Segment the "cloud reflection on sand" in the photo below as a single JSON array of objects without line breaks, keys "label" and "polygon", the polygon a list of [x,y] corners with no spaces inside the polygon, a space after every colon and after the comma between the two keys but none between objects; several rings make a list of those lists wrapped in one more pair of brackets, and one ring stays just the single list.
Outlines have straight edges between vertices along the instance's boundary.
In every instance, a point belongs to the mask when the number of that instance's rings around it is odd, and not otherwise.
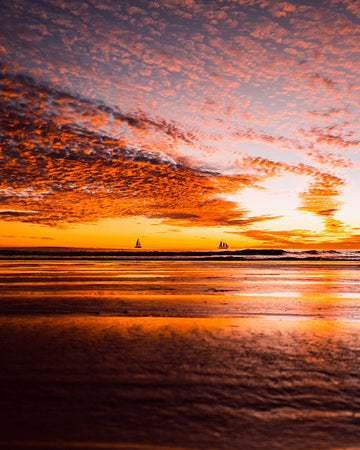
[{"label": "cloud reflection on sand", "polygon": [[360,443],[358,393],[360,388],[358,372],[360,344],[360,297],[359,266],[357,262],[239,261],[21,261],[0,261],[0,325],[1,359],[4,370],[0,372],[0,418],[3,428],[0,446],[26,448],[27,444],[39,443],[38,448],[56,448],[57,442],[83,449],[96,447],[103,448],[196,448],[203,449],[254,448],[318,448],[348,447]]},{"label": "cloud reflection on sand", "polygon": [[198,316],[270,316],[319,317],[343,320],[360,318],[359,300],[360,296],[360,287],[357,262],[327,262],[223,261],[92,261],[80,262],[76,261],[0,262],[1,307],[4,314],[31,314],[35,311],[40,314],[63,314],[155,316],[189,317]]},{"label": "cloud reflection on sand", "polygon": [[[1,377],[0,400],[4,430],[1,438],[6,442],[14,438],[26,441],[78,442],[81,449],[86,441],[125,445],[132,449],[151,443],[157,450],[160,446],[191,448],[305,448],[332,448],[334,443],[346,446],[359,442],[357,393],[360,386],[358,376],[359,322],[332,320],[282,320],[271,318],[89,317],[76,315],[41,316],[1,318],[0,337],[3,344],[2,359],[7,369]],[[9,390],[10,385],[17,389]]]}]

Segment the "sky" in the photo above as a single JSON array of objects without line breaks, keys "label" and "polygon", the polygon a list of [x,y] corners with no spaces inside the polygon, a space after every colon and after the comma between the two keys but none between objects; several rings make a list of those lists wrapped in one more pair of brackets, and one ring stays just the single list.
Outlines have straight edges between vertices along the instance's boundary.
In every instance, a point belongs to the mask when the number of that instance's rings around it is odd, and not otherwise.
[{"label": "sky", "polygon": [[2,0],[0,4],[0,111],[1,126],[0,183],[0,246],[64,246],[110,248],[133,248],[138,237],[146,249],[214,249],[222,239],[231,248],[360,248],[360,155],[360,2],[356,0],[157,0]]}]

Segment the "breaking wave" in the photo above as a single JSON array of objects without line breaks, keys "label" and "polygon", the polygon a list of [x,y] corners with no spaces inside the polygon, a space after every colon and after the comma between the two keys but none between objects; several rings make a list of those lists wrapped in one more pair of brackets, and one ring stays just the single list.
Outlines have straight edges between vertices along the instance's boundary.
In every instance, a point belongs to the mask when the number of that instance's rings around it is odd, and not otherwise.
[{"label": "breaking wave", "polygon": [[360,250],[317,250],[261,249],[250,249],[202,251],[178,251],[144,250],[88,249],[70,248],[48,247],[41,247],[39,248],[4,248],[0,249],[0,259],[57,259],[64,260],[80,259],[103,260],[124,260],[128,259],[135,260],[228,260],[293,260],[316,261],[360,261]]}]

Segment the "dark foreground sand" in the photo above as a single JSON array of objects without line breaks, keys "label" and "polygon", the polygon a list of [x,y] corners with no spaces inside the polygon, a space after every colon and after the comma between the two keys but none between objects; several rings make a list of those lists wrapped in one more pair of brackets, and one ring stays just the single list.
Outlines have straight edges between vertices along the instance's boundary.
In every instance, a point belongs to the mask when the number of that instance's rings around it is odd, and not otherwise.
[{"label": "dark foreground sand", "polygon": [[[1,299],[0,335],[1,351],[0,392],[1,448],[48,449],[56,448],[97,449],[325,449],[360,448],[360,333],[357,266],[311,267],[278,266],[270,290],[269,273],[274,273],[274,266],[237,267],[221,266],[173,266],[169,275],[163,267],[162,283],[158,277],[160,268],[138,265],[129,271],[129,266],[84,265],[71,270],[59,263],[57,268],[46,266],[3,267],[3,293]],[[146,315],[139,314],[147,304]],[[252,284],[255,276],[262,279]]]},{"label": "dark foreground sand", "polygon": [[49,449],[65,441],[65,447],[108,448],[104,443],[125,444],[125,448],[140,448],[148,444],[176,448],[341,448],[360,443],[359,323],[318,320],[279,320],[256,318],[192,318],[58,317],[8,317],[0,321],[1,357],[3,368],[1,373],[0,394],[2,432],[1,445],[7,447],[23,447],[11,441],[32,443],[37,448],[50,441]]}]

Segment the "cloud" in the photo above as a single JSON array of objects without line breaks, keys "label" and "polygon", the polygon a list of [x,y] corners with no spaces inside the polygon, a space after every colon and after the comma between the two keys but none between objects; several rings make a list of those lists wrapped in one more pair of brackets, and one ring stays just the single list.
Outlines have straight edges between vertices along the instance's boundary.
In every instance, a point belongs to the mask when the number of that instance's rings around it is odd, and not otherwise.
[{"label": "cloud", "polygon": [[[0,54],[2,61],[1,89],[2,125],[5,130],[2,158],[1,201],[4,209],[37,210],[39,214],[25,215],[20,219],[53,224],[139,214],[183,224],[240,227],[271,219],[265,215],[258,217],[226,199],[227,195],[247,186],[256,188],[268,178],[290,173],[307,179],[309,185],[299,196],[299,207],[320,217],[334,229],[335,211],[339,211],[343,186],[358,168],[360,143],[358,89],[359,70],[358,7],[351,0],[335,0],[318,2],[254,0],[198,0],[132,1],[57,0],[33,1],[5,2],[0,5]],[[73,204],[77,200],[79,213]]]},{"label": "cloud", "polygon": [[302,202],[298,209],[307,211],[326,218],[326,223],[329,223],[328,219],[334,215],[341,205],[341,201],[338,200],[341,188],[345,183],[337,177],[326,174],[320,174],[317,178],[315,182],[309,184],[308,189],[304,192],[300,193],[300,197],[302,198]]},{"label": "cloud", "polygon": [[[244,156],[237,161],[242,174],[222,175],[212,170],[201,170],[189,164],[185,156],[175,150],[179,142],[192,145],[199,141],[199,137],[166,120],[154,119],[144,113],[126,114],[100,103],[82,99],[35,82],[29,77],[3,75],[1,79],[3,88],[2,103],[5,146],[2,151],[2,177],[0,192],[3,207],[38,211],[35,218],[32,213],[22,215],[22,221],[53,224],[98,220],[102,218],[141,215],[189,225],[243,227],[253,223],[274,218],[269,216],[253,217],[234,203],[226,200],[226,196],[245,187],[256,187],[260,181],[287,173],[305,176],[311,179],[308,190],[300,194],[301,204],[298,208],[329,219],[341,204],[338,200],[345,180],[302,163],[275,162],[261,157]],[[288,145],[287,138],[277,138],[262,132],[259,137],[268,142],[276,140]],[[256,140],[256,133],[248,129],[240,136]],[[148,145],[150,139],[159,141],[158,149]],[[344,161],[340,157],[335,162]],[[321,152],[318,158],[325,156]]]},{"label": "cloud", "polygon": [[239,234],[258,241],[258,245],[261,247],[277,248],[305,248],[315,245],[320,235],[314,237],[314,233],[305,230],[297,229],[292,229],[287,231],[281,230],[249,230],[241,231]]},{"label": "cloud", "polygon": [[352,168],[359,167],[358,163],[357,163],[350,159],[334,153],[314,150],[308,150],[307,154],[311,160],[323,164],[338,168]]},{"label": "cloud", "polygon": [[335,224],[335,229],[331,229],[331,225],[327,228],[326,233],[317,233],[312,231],[300,229],[278,230],[254,230],[250,229],[239,232],[239,234],[255,240],[257,247],[268,248],[294,248],[298,249],[307,248],[320,248],[324,249],[345,248],[351,249],[358,248],[360,244],[360,235],[356,233],[356,229],[351,229]]},{"label": "cloud", "polygon": [[306,191],[299,193],[301,203],[297,209],[309,212],[318,216],[325,217],[326,226],[330,224],[330,220],[342,204],[339,198],[341,196],[342,190],[345,184],[345,180],[333,174],[321,171],[311,166],[300,163],[296,164],[292,164],[281,162],[276,162],[259,157],[255,158],[248,156],[243,159],[244,167],[248,169],[252,168],[256,172],[270,176],[279,176],[283,173],[290,173],[305,176],[309,178],[308,187]]},{"label": "cloud", "polygon": [[338,125],[334,124],[325,128],[316,127],[312,127],[307,130],[300,130],[305,137],[311,137],[313,141],[317,144],[333,147],[345,149],[351,147],[358,146],[360,143],[360,139],[354,138],[354,133],[352,132],[344,133],[344,130]]},{"label": "cloud", "polygon": [[[326,145],[333,148],[335,144],[341,148],[346,148],[359,145],[359,141],[348,139],[354,134],[350,133],[346,134],[340,127],[334,125],[325,129],[323,128],[315,128],[313,127],[309,130],[301,129],[297,132],[309,139],[310,143],[301,142],[299,138],[287,138],[283,136],[275,136],[262,130],[258,131],[250,128],[236,131],[231,135],[236,139],[253,141],[273,145],[277,147],[291,151],[296,151],[308,157],[311,161],[329,166],[339,168],[339,167],[346,168],[355,167],[358,165],[351,159],[338,154],[323,150],[315,144]],[[338,130],[338,135],[329,134],[329,130],[334,130]]]},{"label": "cloud", "polygon": [[0,235],[0,237],[2,237],[8,239],[24,239],[22,238],[28,239],[45,240],[55,240],[55,239],[50,237],[36,236],[32,236],[26,235],[22,236],[16,235]]},{"label": "cloud", "polygon": [[247,218],[247,211],[241,210],[236,203],[225,200],[226,195],[252,185],[257,180],[257,176],[243,175],[227,176],[207,171],[200,171],[185,165],[184,159],[176,161],[155,151],[133,148],[134,141],[131,136],[126,142],[127,132],[117,138],[92,130],[93,117],[98,117],[101,125],[110,116],[134,130],[149,128],[160,136],[170,136],[172,140],[185,142],[189,137],[174,125],[163,121],[155,121],[142,114],[130,116],[115,112],[101,104],[96,105],[33,83],[26,77],[2,77],[4,88],[1,104],[3,112],[4,145],[1,154],[0,195],[3,219],[59,226],[64,224],[82,222],[94,222],[102,218],[138,216],[160,218],[170,223],[180,223],[184,225],[217,226],[242,226],[271,217]]},{"label": "cloud", "polygon": [[3,219],[7,217],[12,217],[27,216],[40,213],[38,211],[26,210],[6,209],[0,209],[0,217]]}]

